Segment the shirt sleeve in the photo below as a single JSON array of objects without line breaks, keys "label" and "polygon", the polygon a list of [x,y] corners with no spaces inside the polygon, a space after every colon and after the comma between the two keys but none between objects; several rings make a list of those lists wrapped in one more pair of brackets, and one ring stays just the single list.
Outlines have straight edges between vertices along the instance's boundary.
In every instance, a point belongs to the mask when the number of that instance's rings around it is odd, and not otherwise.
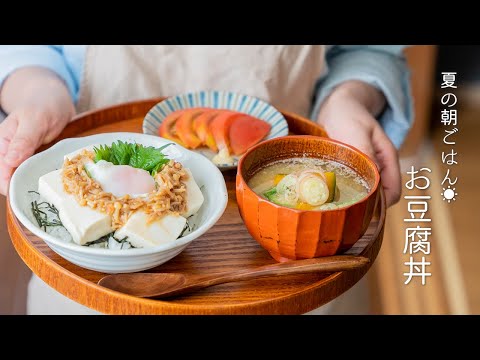
[{"label": "shirt sleeve", "polygon": [[334,45],[327,51],[326,59],[328,70],[325,76],[318,81],[316,89],[312,115],[313,120],[317,118],[321,104],[334,88],[343,82],[350,80],[358,80],[370,84],[383,92],[387,102],[386,107],[378,119],[383,129],[398,149],[403,142],[413,121],[413,107],[410,89],[410,75],[403,52],[404,46],[376,46],[366,45],[360,46]]},{"label": "shirt sleeve", "polygon": [[60,78],[64,80],[73,99],[76,100],[76,83],[73,75],[65,59],[63,52],[63,46],[59,45],[2,45],[0,48],[0,89],[7,76],[17,69],[27,66],[39,66],[47,68],[56,73]]}]

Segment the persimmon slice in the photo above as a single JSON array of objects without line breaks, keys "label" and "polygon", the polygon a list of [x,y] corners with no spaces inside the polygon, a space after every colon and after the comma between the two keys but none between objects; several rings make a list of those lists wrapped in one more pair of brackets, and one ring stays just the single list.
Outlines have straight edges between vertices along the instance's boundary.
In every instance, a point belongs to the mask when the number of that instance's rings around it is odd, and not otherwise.
[{"label": "persimmon slice", "polygon": [[205,110],[204,108],[196,108],[192,109],[187,109],[182,113],[178,119],[175,124],[175,128],[176,134],[185,145],[188,149],[195,149],[202,145],[202,141],[198,138],[195,132],[193,127],[193,123],[196,117],[200,116]]},{"label": "persimmon slice", "polygon": [[207,110],[195,118],[193,122],[193,128],[196,134],[200,141],[214,152],[218,152],[218,148],[215,141],[213,134],[210,129],[210,124],[220,111],[211,109],[213,110]]},{"label": "persimmon slice", "polygon": [[183,114],[184,110],[178,110],[169,114],[163,121],[159,129],[159,135],[164,138],[175,141],[184,147],[185,145],[176,134],[175,128],[175,124],[182,114]]}]

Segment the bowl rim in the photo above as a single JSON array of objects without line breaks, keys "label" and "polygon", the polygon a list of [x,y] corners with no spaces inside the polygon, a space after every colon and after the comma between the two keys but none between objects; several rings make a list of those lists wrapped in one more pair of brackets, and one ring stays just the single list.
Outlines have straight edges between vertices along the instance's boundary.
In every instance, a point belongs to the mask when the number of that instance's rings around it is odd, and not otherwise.
[{"label": "bowl rim", "polygon": [[[324,213],[341,211],[345,211],[350,208],[357,205],[368,201],[371,196],[376,193],[379,187],[381,178],[377,165],[370,157],[360,150],[348,144],[329,138],[310,135],[288,135],[264,141],[263,141],[249,149],[240,159],[238,163],[237,175],[245,186],[244,188],[249,194],[253,194],[260,202],[269,204],[271,206],[277,209],[286,209],[295,213],[300,214],[309,212],[320,213]],[[290,208],[276,204],[260,196],[252,190],[245,179],[241,170],[244,162],[247,156],[254,152],[259,148],[273,142],[279,142],[286,139],[291,139],[295,140],[306,139],[310,139],[316,141],[320,141],[329,142],[348,149],[358,153],[364,157],[374,170],[375,178],[375,183],[364,198],[359,201],[347,206],[335,209],[313,210],[305,210]]]},{"label": "bowl rim", "polygon": [[[219,182],[224,186],[214,191],[219,191],[223,193],[223,205],[218,203],[218,211],[212,212],[213,216],[207,219],[203,224],[187,235],[172,242],[152,247],[127,249],[107,249],[84,246],[71,242],[66,242],[59,238],[45,232],[29,219],[25,215],[17,202],[17,189],[20,179],[17,179],[22,170],[28,168],[28,165],[39,158],[59,150],[55,149],[68,142],[74,142],[83,139],[92,139],[92,144],[95,144],[94,140],[106,135],[111,136],[117,135],[154,138],[170,142],[170,140],[157,136],[140,133],[124,132],[111,132],[113,133],[98,134],[81,137],[63,139],[44,151],[35,154],[23,162],[14,172],[11,179],[8,196],[12,210],[18,221],[35,235],[43,240],[48,244],[51,243],[68,251],[72,251],[79,253],[93,255],[105,255],[113,257],[125,257],[147,255],[151,255],[178,248],[188,244],[202,235],[206,232],[218,221],[225,211],[228,203],[228,192],[224,181]],[[215,174],[223,179],[223,175],[217,167],[206,158],[181,146],[176,144],[179,150],[187,156],[194,158],[196,162],[201,162]],[[62,158],[67,154],[61,154]]]}]

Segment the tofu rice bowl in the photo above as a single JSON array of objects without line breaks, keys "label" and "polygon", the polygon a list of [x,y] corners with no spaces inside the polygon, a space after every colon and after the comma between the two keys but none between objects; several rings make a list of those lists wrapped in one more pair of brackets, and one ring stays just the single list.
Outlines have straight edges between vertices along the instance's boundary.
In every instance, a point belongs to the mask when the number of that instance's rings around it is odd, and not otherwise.
[{"label": "tofu rice bowl", "polygon": [[197,213],[204,201],[204,197],[190,170],[179,162],[169,158],[161,151],[174,144],[170,143],[157,148],[119,140],[111,143],[85,147],[64,156],[63,168],[47,173],[38,179],[38,191],[31,191],[31,210],[39,227],[52,234],[80,245],[110,249],[124,249],[152,247],[174,241],[192,229],[193,225],[188,223],[188,218]]},{"label": "tofu rice bowl", "polygon": [[[228,194],[224,178],[218,167],[202,155],[186,149],[170,140],[156,136],[134,133],[119,132],[100,134],[62,140],[46,150],[35,154],[20,165],[13,174],[9,191],[9,203],[16,218],[12,224],[25,241],[31,241],[29,231],[42,240],[55,252],[67,260],[84,268],[109,273],[120,273],[141,271],[160,265],[178,255],[191,243],[206,232],[220,219],[228,204]],[[27,228],[21,230],[20,223]]]}]

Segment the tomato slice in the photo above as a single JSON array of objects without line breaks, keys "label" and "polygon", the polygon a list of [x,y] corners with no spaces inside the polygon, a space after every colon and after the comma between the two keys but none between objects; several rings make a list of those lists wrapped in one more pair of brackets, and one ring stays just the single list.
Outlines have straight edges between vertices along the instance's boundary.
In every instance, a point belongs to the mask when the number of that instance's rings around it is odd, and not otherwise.
[{"label": "tomato slice", "polygon": [[235,118],[240,113],[236,112],[227,110],[220,110],[216,117],[211,121],[210,126],[210,130],[212,133],[217,146],[218,150],[227,149],[230,155],[232,151],[230,144],[230,139],[229,135],[230,131],[230,127],[233,122]]},{"label": "tomato slice", "polygon": [[229,137],[231,149],[235,155],[240,155],[246,152],[248,149],[262,140],[267,136],[271,129],[271,125],[264,121],[249,115],[244,114],[240,114],[234,118],[229,130]]}]

